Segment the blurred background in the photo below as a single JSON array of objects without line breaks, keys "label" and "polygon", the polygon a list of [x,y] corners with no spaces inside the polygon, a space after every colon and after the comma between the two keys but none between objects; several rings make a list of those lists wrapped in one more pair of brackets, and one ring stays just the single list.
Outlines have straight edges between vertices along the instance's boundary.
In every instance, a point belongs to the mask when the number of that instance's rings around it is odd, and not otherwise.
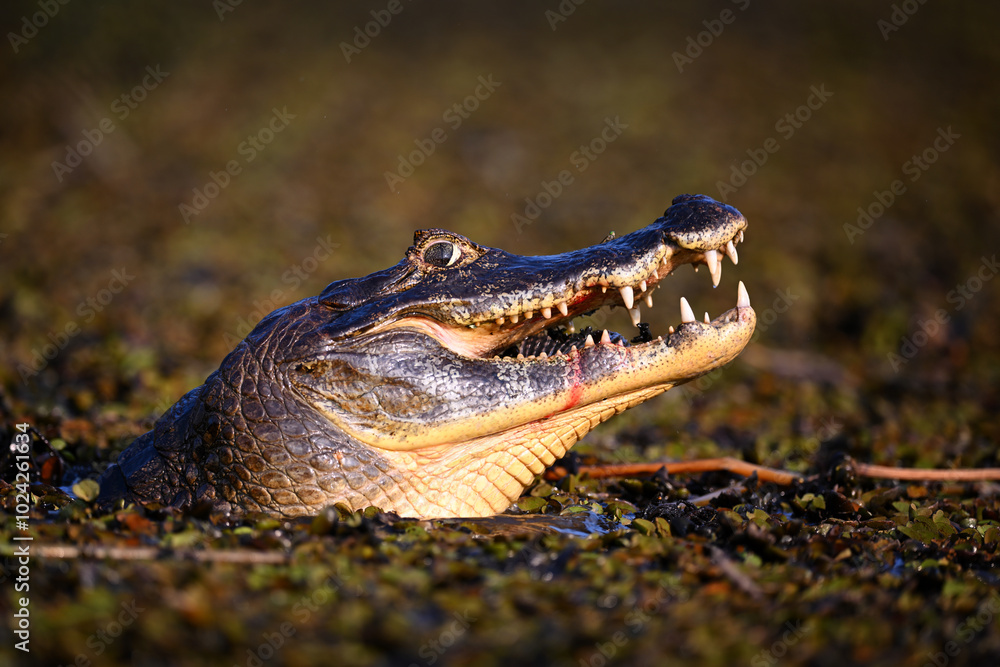
[{"label": "blurred background", "polygon": [[[680,270],[642,311],[654,334],[679,321],[678,296],[714,316],[735,305],[737,280],[745,281],[759,318],[757,338],[731,367],[612,420],[575,449],[608,460],[730,454],[774,465],[815,470],[815,454],[832,441],[862,461],[925,466],[997,466],[1000,370],[1000,264],[999,8],[995,3],[919,2],[758,3],[754,2],[610,3],[551,0],[536,3],[298,2],[97,3],[17,0],[0,8],[0,356],[0,413],[6,425],[27,419],[92,474],[183,394],[200,383],[266,312],[321,291],[329,282],[390,267],[402,257],[416,229],[443,227],[513,253],[550,255],[646,226],[680,193],[704,193],[737,207],[750,220],[738,267],[726,261],[721,286],[713,291],[707,271]],[[49,560],[38,575],[49,602],[33,611],[37,630],[59,640],[50,657],[69,663],[98,626],[130,599],[155,608],[141,623],[149,665],[184,644],[211,662],[214,651],[241,650],[281,623],[312,575],[255,572],[249,590],[238,565],[204,591],[194,585],[172,593],[204,568],[197,562],[105,567]],[[495,635],[478,627],[467,664],[490,664],[487,656],[552,646],[552,664],[598,664],[599,653],[573,653],[565,647],[605,645],[628,605],[604,612],[606,562],[601,555],[588,595],[534,580],[541,601],[517,597],[531,575],[456,592],[447,581],[478,581],[463,562],[436,569],[417,585],[425,559],[394,576],[432,602],[413,611],[383,593],[330,610],[330,621],[283,654],[329,660],[328,638],[341,637],[344,664],[369,664],[386,647],[434,639],[467,600],[504,600]],[[634,654],[681,643],[688,656],[747,663],[791,619],[830,612],[830,624],[799,647],[822,665],[830,645],[853,644],[856,662],[881,654],[885,664],[924,664],[908,647],[939,652],[955,627],[995,585],[969,578],[947,590],[967,598],[944,623],[929,610],[950,605],[902,595],[893,587],[830,603],[858,581],[830,585],[830,596],[782,592],[768,608],[747,601],[740,622],[713,611],[722,598],[694,592],[690,604],[663,607]],[[128,520],[127,543],[157,543],[142,531],[178,532],[180,523]],[[53,541],[86,543],[93,528],[78,520],[50,527]],[[719,575],[701,561],[687,568],[692,592]],[[909,590],[928,590],[926,569],[892,581]],[[362,542],[347,562],[367,563],[374,551]],[[218,620],[211,610],[240,608],[247,618]],[[278,524],[260,549],[285,547]],[[801,590],[824,578],[801,569]],[[627,333],[632,324],[619,314],[608,326]],[[649,576],[681,572],[677,558]],[[841,561],[842,543],[823,562]]]}]

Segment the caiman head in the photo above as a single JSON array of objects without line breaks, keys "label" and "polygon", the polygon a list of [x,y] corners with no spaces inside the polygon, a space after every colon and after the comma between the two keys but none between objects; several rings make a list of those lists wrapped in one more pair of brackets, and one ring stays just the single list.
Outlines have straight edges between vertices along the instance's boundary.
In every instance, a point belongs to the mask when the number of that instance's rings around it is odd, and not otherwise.
[{"label": "caiman head", "polygon": [[[273,312],[228,356],[219,370],[166,414],[152,432],[136,441],[102,479],[102,497],[182,505],[206,500],[227,511],[260,510],[291,516],[311,513],[338,501],[356,509],[371,505],[413,517],[484,516],[504,511],[538,474],[599,423],[674,386],[691,380],[733,360],[750,340],[756,317],[741,282],[735,307],[710,321],[697,321],[685,299],[680,298],[680,324],[655,337],[641,321],[640,307],[652,305],[652,293],[669,273],[684,264],[706,264],[715,284],[720,281],[723,255],[735,262],[747,222],[737,210],[704,196],[683,195],[649,227],[594,246],[554,256],[525,257],[478,245],[461,235],[438,229],[416,231],[413,245],[398,265],[362,278],[334,282],[319,295]],[[641,333],[633,339],[605,330],[574,330],[573,319],[605,307],[625,307]]]}]

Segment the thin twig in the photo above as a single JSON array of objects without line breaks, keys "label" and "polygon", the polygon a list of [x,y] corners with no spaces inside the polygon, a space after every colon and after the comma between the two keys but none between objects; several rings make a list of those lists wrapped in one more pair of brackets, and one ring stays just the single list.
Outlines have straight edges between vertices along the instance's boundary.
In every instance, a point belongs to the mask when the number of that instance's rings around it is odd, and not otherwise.
[{"label": "thin twig", "polygon": [[[290,560],[290,555],[282,552],[270,552],[246,550],[209,550],[175,549],[152,547],[106,546],[91,545],[83,546],[60,544],[30,544],[31,556],[42,558],[65,559],[107,559],[124,561],[168,559],[201,562],[248,564],[287,564]],[[9,556],[14,555],[13,548],[0,547],[0,553]]]},{"label": "thin twig", "polygon": [[[668,474],[679,474],[716,471],[727,471],[747,477],[756,473],[761,481],[784,485],[789,485],[801,479],[802,474],[775,469],[750,463],[729,457],[699,459],[690,461],[665,463],[660,462],[652,463],[614,464],[595,466],[580,466],[579,473],[588,475],[592,478],[624,477],[656,473],[662,469]],[[568,474],[567,469],[560,467],[552,467],[546,475],[548,480],[556,480]]]},{"label": "thin twig", "polygon": [[874,478],[884,478],[902,480],[942,481],[958,481],[962,482],[1000,480],[1000,468],[958,469],[924,469],[895,467],[855,462],[853,466],[858,475]]},{"label": "thin twig", "polygon": [[[756,474],[761,481],[784,485],[790,485],[805,478],[802,474],[758,465],[728,457],[721,457],[680,462],[665,463],[661,462],[580,466],[577,472],[592,478],[625,477],[654,474],[662,470],[671,475],[715,471],[727,471],[746,477]],[[907,480],[967,482],[1000,480],[1000,468],[960,469],[916,469],[852,462],[853,470],[861,477]],[[558,466],[549,469],[545,474],[546,480],[555,481],[570,473],[566,468]]]}]

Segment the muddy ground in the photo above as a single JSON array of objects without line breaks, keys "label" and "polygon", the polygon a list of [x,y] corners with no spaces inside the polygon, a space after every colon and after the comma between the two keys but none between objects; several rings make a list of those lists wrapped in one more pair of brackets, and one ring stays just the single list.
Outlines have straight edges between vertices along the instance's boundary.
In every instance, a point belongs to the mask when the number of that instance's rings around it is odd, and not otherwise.
[{"label": "muddy ground", "polygon": [[[141,3],[6,2],[0,18],[6,41],[0,52],[0,432],[5,452],[22,423],[34,426],[33,504],[27,534],[17,526],[13,460],[3,460],[0,655],[6,664],[496,665],[979,665],[1000,658],[1000,609],[996,552],[1000,535],[1000,485],[876,481],[856,475],[852,461],[912,467],[998,467],[1000,175],[998,10],[983,3],[864,2],[769,6],[747,1],[659,5],[552,2],[485,5],[374,2],[333,9],[323,2],[259,6],[222,0],[156,9]],[[717,291],[704,271],[680,270],[646,315],[654,333],[678,322],[677,297],[714,316],[734,304],[737,280],[745,281],[760,322],[755,340],[733,365],[605,423],[572,450],[585,462],[649,461],[726,455],[805,473],[808,481],[788,488],[745,482],[727,474],[598,481],[576,475],[535,484],[506,516],[494,520],[425,522],[331,509],[315,519],[289,522],[254,516],[241,521],[131,509],[103,516],[57,489],[94,476],[187,390],[199,384],[263,315],[340,280],[397,263],[418,228],[443,227],[521,255],[562,252],[646,225],[685,192],[708,194],[738,207],[751,222],[737,268],[728,263]],[[30,654],[15,645],[25,608]],[[33,536],[26,572],[14,554]],[[691,500],[731,486],[704,506]],[[618,315],[608,326],[628,332],[628,319]]]}]

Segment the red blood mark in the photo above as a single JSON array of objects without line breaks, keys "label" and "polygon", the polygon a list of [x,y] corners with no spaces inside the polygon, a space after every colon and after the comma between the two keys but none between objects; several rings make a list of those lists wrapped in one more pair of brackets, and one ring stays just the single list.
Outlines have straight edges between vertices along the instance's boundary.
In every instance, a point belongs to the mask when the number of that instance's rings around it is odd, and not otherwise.
[{"label": "red blood mark", "polygon": [[582,372],[580,361],[580,355],[574,355],[569,361],[569,365],[572,375],[569,388],[569,396],[566,403],[560,408],[559,412],[566,411],[574,407],[579,403],[584,391],[584,387],[581,380]]}]

